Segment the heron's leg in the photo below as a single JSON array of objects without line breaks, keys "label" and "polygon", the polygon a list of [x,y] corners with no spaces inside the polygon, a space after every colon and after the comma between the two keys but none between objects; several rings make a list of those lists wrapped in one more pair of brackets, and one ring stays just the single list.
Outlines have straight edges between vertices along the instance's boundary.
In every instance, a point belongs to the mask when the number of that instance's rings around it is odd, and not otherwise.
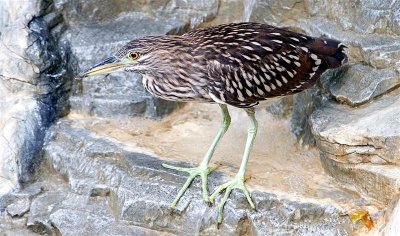
[{"label": "heron's leg", "polygon": [[246,110],[246,111],[250,119],[250,125],[248,130],[248,134],[244,154],[240,168],[234,179],[228,182],[217,187],[213,194],[210,197],[210,201],[213,203],[216,197],[221,191],[225,190],[225,193],[219,206],[218,211],[218,223],[221,223],[223,218],[223,212],[224,206],[230,194],[233,189],[238,189],[244,192],[245,196],[246,196],[247,200],[253,209],[256,207],[251,199],[251,196],[244,184],[245,180],[245,173],[247,164],[252,147],[257,131],[258,125],[257,121],[255,117],[255,112],[254,108],[250,108]]},{"label": "heron's leg", "polygon": [[198,167],[190,168],[172,166],[167,164],[163,164],[163,167],[180,171],[189,172],[189,177],[181,189],[170,207],[175,208],[178,202],[182,196],[188,188],[196,176],[200,176],[202,183],[202,191],[203,199],[207,202],[209,202],[209,199],[207,185],[207,176],[216,168],[211,168],[208,166],[211,159],[213,155],[217,145],[227,130],[230,124],[231,120],[226,104],[220,104],[221,109],[222,113],[223,119],[218,133],[214,139],[207,153],[202,161]]}]

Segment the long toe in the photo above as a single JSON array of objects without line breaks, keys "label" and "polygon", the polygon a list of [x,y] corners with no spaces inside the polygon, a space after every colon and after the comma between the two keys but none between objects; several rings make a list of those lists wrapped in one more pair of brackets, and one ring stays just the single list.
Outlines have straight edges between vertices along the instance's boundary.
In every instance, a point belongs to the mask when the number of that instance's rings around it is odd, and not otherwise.
[{"label": "long toe", "polygon": [[219,193],[225,190],[225,192],[224,196],[219,204],[218,209],[218,224],[222,223],[223,217],[223,212],[225,204],[228,200],[229,196],[233,189],[238,189],[242,191],[246,197],[247,200],[252,208],[255,209],[255,206],[251,198],[251,194],[250,193],[245,186],[243,178],[239,178],[237,177],[232,180],[217,187],[216,189],[210,197],[210,202],[214,202],[216,197],[220,194]]},{"label": "long toe", "polygon": [[161,165],[166,168],[175,170],[189,173],[189,175],[186,181],[179,191],[177,195],[171,205],[172,208],[175,208],[181,198],[190,186],[193,181],[197,176],[201,176],[202,186],[201,184],[202,192],[202,196],[205,202],[209,203],[208,188],[208,176],[213,170],[212,168],[200,166],[198,167],[193,167],[189,168],[185,167],[179,167],[166,164]]}]

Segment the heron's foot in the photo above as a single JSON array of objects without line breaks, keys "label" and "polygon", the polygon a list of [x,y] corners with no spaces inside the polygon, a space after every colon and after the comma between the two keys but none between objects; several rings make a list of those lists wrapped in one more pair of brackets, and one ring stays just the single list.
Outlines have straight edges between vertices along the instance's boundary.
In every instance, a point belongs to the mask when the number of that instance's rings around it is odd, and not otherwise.
[{"label": "heron's foot", "polygon": [[201,176],[202,188],[202,193],[204,201],[208,203],[210,202],[208,194],[207,183],[208,185],[208,175],[218,167],[212,168],[206,166],[201,165],[197,167],[191,168],[182,167],[178,167],[166,164],[162,164],[162,166],[166,168],[189,173],[189,177],[185,183],[179,191],[176,197],[171,205],[172,208],[175,208],[180,199],[189,187],[192,182],[197,176]]},{"label": "heron's foot", "polygon": [[245,182],[244,177],[240,177],[236,176],[234,179],[228,182],[217,187],[213,194],[210,197],[211,204],[212,203],[214,203],[215,199],[219,193],[225,190],[225,193],[220,204],[219,203],[218,212],[218,224],[222,223],[223,217],[223,212],[224,206],[230,194],[233,189],[238,189],[242,191],[245,195],[247,199],[247,200],[253,209],[255,209],[255,206],[251,198],[251,195],[245,186],[244,183]]}]

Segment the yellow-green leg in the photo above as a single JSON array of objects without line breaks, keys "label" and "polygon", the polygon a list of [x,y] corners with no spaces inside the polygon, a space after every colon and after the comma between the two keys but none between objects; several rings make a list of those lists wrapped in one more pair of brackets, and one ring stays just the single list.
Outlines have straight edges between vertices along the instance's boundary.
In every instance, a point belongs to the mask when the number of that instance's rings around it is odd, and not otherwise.
[{"label": "yellow-green leg", "polygon": [[231,120],[228,110],[226,105],[222,104],[220,106],[221,108],[223,119],[218,133],[214,139],[206,155],[198,167],[190,168],[172,166],[167,164],[163,164],[163,167],[180,171],[188,172],[189,176],[187,180],[183,186],[178,193],[176,197],[171,206],[173,208],[175,208],[178,202],[190,185],[196,176],[200,176],[202,183],[202,193],[204,201],[209,202],[209,199],[207,185],[208,180],[207,179],[208,175],[216,168],[209,168],[209,162],[213,155],[217,145],[223,136],[226,132],[230,124]]},{"label": "yellow-green leg", "polygon": [[218,208],[218,223],[221,223],[223,218],[223,212],[224,206],[230,194],[233,189],[238,189],[244,192],[245,196],[246,196],[247,200],[253,209],[256,207],[251,199],[251,196],[249,192],[246,188],[244,184],[245,180],[245,174],[246,168],[252,147],[257,131],[258,125],[257,121],[255,117],[255,112],[254,108],[250,108],[246,110],[246,111],[250,119],[250,125],[248,131],[248,133],[245,150],[241,165],[239,170],[234,179],[228,182],[217,187],[213,194],[210,197],[210,201],[213,203],[216,197],[221,191],[225,190],[224,196]]}]

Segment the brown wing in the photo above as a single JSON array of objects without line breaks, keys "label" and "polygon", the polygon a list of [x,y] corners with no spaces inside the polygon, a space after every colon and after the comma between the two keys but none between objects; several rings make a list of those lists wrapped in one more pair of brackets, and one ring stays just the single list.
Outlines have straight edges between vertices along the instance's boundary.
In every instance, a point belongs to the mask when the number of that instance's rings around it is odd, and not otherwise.
[{"label": "brown wing", "polygon": [[211,80],[209,89],[212,94],[223,102],[240,107],[248,107],[256,105],[259,101],[273,97],[287,95],[299,92],[314,85],[318,77],[327,69],[338,67],[346,57],[343,51],[343,46],[337,41],[325,39],[318,39],[267,25],[252,23],[240,23],[219,26],[202,30],[191,32],[185,35],[192,38],[193,43],[198,46],[193,51],[194,55],[201,55],[207,63],[208,73]]}]

